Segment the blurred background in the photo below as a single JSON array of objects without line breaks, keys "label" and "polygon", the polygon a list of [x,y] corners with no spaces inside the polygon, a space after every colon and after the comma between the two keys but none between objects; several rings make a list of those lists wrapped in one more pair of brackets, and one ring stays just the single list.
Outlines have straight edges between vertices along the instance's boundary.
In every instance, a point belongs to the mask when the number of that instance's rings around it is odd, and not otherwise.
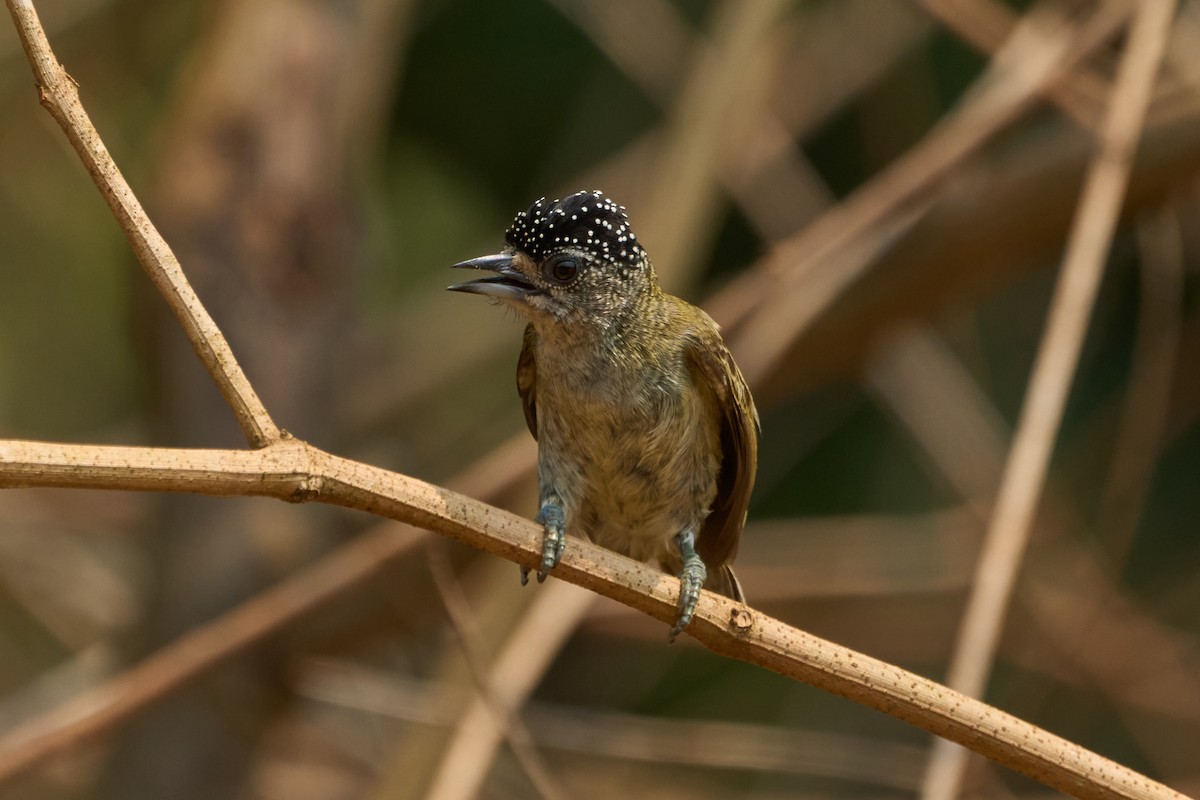
[{"label": "blurred background", "polygon": [[[58,57],[80,84],[84,105],[279,424],[313,444],[533,515],[533,452],[512,381],[522,326],[511,313],[447,291],[449,263],[498,250],[511,217],[537,197],[599,187],[623,205],[668,288],[714,313],[753,386],[764,423],[759,478],[737,566],[751,604],[794,625],[935,679],[944,678],[1088,164],[1135,3],[908,0],[511,0],[47,0],[37,3]],[[384,563],[113,730],[11,784],[15,798],[914,797],[920,789],[931,737],[883,715],[682,641],[668,649],[664,625],[555,581],[521,590],[515,565],[352,512],[269,501],[70,491],[0,491],[0,736],[286,580],[305,590],[303,571],[370,535],[392,542]],[[1181,1],[987,694],[987,701],[1185,791],[1200,793],[1200,319],[1200,2]],[[37,97],[19,42],[6,18],[0,37],[0,437],[171,446],[244,447],[231,415],[141,271],[96,190]],[[1046,796],[1037,784],[975,758],[966,773],[968,797]]]}]

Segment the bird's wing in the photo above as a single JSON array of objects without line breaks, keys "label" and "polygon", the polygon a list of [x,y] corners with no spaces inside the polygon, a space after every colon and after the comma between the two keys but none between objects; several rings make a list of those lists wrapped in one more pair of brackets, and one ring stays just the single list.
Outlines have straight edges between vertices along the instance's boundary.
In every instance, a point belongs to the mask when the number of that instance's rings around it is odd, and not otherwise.
[{"label": "bird's wing", "polygon": [[530,431],[536,441],[538,434],[536,412],[536,386],[537,372],[535,354],[537,339],[534,327],[531,323],[525,329],[522,348],[519,356],[516,373],[516,380],[518,392],[521,398],[525,418]]},{"label": "bird's wing", "polygon": [[703,560],[712,568],[728,564],[735,556],[756,474],[757,454],[758,417],[748,386],[716,329],[715,322],[706,328],[694,331],[687,339],[685,354],[693,380],[698,387],[709,392],[717,410],[719,419],[722,456],[716,497],[697,539],[696,547]]}]

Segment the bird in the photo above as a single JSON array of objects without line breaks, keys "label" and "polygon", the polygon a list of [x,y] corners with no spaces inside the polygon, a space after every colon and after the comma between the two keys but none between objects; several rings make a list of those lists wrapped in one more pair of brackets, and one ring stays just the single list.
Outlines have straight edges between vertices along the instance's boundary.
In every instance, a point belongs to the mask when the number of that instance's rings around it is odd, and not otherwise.
[{"label": "bird", "polygon": [[[490,271],[493,275],[449,286],[448,290],[483,295],[510,307],[527,321],[516,371],[516,383],[528,428],[538,443],[539,522],[544,530],[539,582],[560,562],[568,533],[677,575],[682,583],[669,643],[691,624],[702,587],[744,603],[744,594],[732,568],[755,479],[760,422],[750,391],[713,319],[702,310],[661,289],[648,254],[631,229],[626,210],[597,189],[547,201],[544,196],[516,215],[506,232],[503,252],[455,263],[452,268]],[[521,567],[521,583],[527,583],[529,567]]]}]

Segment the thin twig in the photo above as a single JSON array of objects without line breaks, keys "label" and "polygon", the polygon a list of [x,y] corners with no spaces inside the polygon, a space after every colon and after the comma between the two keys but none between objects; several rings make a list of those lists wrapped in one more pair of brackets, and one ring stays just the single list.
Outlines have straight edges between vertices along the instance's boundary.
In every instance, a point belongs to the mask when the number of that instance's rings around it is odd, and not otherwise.
[{"label": "thin twig", "polygon": [[31,0],[6,0],[37,82],[41,103],[59,123],[116,218],[138,260],[179,321],[190,343],[226,400],[251,446],[261,447],[279,439],[282,435],[244,374],[222,332],[205,309],[186,278],[174,253],[150,220],[112,158],[79,100],[79,87],[54,56]]},{"label": "thin twig", "polygon": [[[98,446],[0,440],[0,488],[30,486],[184,492],[220,496],[269,496],[294,502],[318,501],[400,520],[447,536],[484,551],[533,568],[540,556],[542,531],[535,523],[435,485],[329,454],[296,439],[286,439],[257,451],[232,451]],[[703,592],[689,634],[714,652],[761,666],[878,710],[967,747],[1057,789],[1085,798],[1176,798],[1183,796],[1137,773],[1004,712],[917,675],[814,636],[711,592]],[[0,784],[58,753],[108,732],[152,701],[174,678],[195,644],[187,635],[124,676],[19,727],[0,740]],[[679,588],[678,579],[589,542],[572,540],[554,576],[640,610],[665,623],[674,619]],[[363,549],[382,546],[381,561],[393,550],[387,543],[372,537],[361,542]],[[286,580],[276,591],[293,598],[299,583]],[[280,601],[269,592],[252,601],[266,606]],[[219,634],[211,627],[200,630],[203,637],[216,640]],[[253,626],[244,634],[252,638],[266,628]],[[258,626],[264,617],[250,618]]]},{"label": "thin twig", "polygon": [[[1087,176],[1058,284],[1001,483],[948,674],[948,685],[971,696],[981,696],[991,669],[1013,587],[1031,531],[1051,455],[1108,252],[1173,15],[1174,0],[1145,0],[1134,19],[1129,42],[1121,63],[1095,156]],[[946,800],[958,794],[966,762],[966,752],[938,741],[935,746],[922,795],[929,800]]]}]

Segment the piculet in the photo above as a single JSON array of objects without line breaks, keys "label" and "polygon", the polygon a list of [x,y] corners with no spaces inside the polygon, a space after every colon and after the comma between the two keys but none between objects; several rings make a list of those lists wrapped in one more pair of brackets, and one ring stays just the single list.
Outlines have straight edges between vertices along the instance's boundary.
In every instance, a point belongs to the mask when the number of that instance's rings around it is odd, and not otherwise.
[{"label": "piculet", "polygon": [[452,290],[485,295],[509,305],[528,320],[515,378],[529,429],[538,442],[539,520],[545,530],[539,582],[557,565],[565,547],[564,532],[642,561],[653,561],[680,578],[682,586],[671,641],[691,623],[702,586],[740,601],[743,593],[732,569],[756,473],[758,416],[749,390],[714,322],[705,312],[661,289],[649,257],[630,228],[625,209],[595,190],[548,202],[543,197],[517,216],[505,235],[507,246],[501,253],[463,261],[453,267],[487,270],[496,274],[448,287]]}]

